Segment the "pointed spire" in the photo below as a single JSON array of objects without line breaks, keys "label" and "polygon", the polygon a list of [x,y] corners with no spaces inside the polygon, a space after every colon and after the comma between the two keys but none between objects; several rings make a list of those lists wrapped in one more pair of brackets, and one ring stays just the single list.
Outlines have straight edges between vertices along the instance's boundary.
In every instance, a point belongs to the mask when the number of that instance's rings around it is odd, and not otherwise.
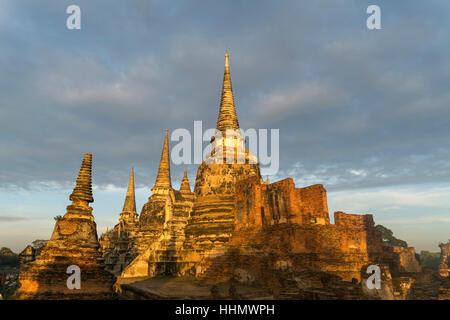
[{"label": "pointed spire", "polygon": [[217,122],[216,129],[221,131],[224,135],[227,129],[238,130],[239,126],[234,103],[234,99],[232,89],[230,73],[229,68],[229,55],[227,52],[225,55],[225,65],[222,91],[221,98],[220,108]]},{"label": "pointed spire", "polygon": [[135,192],[134,179],[134,168],[132,167],[131,173],[129,181],[128,188],[122,212],[136,212]]},{"label": "pointed spire", "polygon": [[271,184],[269,182],[269,176],[267,176],[267,185]]},{"label": "pointed spire", "polygon": [[191,192],[190,187],[189,181],[187,175],[187,169],[185,165],[184,176],[182,180],[180,187],[180,192],[185,193],[189,193]]},{"label": "pointed spire", "polygon": [[171,188],[170,166],[169,148],[168,141],[168,130],[166,129],[165,141],[164,142],[161,158],[157,177],[155,184],[153,188]]},{"label": "pointed spire", "polygon": [[72,193],[69,198],[72,201],[80,201],[88,203],[94,202],[92,194],[91,172],[92,166],[92,154],[86,153],[83,160],[79,174],[76,181],[76,185]]}]

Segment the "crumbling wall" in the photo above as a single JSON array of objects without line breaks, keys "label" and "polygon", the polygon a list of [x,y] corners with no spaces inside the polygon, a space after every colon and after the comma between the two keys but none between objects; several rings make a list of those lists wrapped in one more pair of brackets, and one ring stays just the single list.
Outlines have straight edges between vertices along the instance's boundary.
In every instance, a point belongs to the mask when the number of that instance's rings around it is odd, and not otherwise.
[{"label": "crumbling wall", "polygon": [[441,261],[439,267],[438,265],[438,270],[441,277],[448,277],[450,273],[450,239],[449,242],[444,244],[440,244],[441,252]]},{"label": "crumbling wall", "polygon": [[[273,281],[297,281],[294,279],[301,279],[301,274],[305,272],[324,272],[337,275],[346,281],[350,281],[354,278],[359,280],[362,267],[373,262],[373,257],[381,255],[381,246],[368,246],[367,241],[372,230],[358,228],[352,229],[334,225],[301,225],[287,223],[270,225],[262,229],[256,229],[252,228],[235,230],[229,242],[229,252],[220,257],[214,257],[207,261],[203,261],[202,268],[207,271],[200,277],[205,281],[212,282],[233,277],[244,282],[254,282],[260,285],[270,287]],[[381,236],[377,241],[381,244]]]},{"label": "crumbling wall", "polygon": [[364,215],[358,214],[350,214],[339,211],[334,213],[335,225],[340,226],[346,228],[359,229],[370,228],[374,228],[375,224],[374,223],[373,216],[369,214]]},{"label": "crumbling wall", "polygon": [[295,190],[299,193],[300,203],[300,207],[303,216],[310,220],[311,223],[324,224],[329,224],[329,218],[327,202],[327,197],[325,188],[320,183],[315,185],[309,186]]},{"label": "crumbling wall", "polygon": [[421,267],[415,256],[415,248],[413,247],[409,247],[393,246],[393,251],[396,255],[398,260],[398,264],[399,272],[422,272],[422,268]]},{"label": "crumbling wall", "polygon": [[261,228],[265,226],[282,223],[305,225],[316,224],[325,225],[329,224],[329,220],[326,195],[326,192],[322,185],[315,185],[300,189],[296,188],[292,178],[288,178],[271,184],[265,184],[255,177],[239,181],[236,186],[235,209],[235,220],[237,229],[246,228]]}]

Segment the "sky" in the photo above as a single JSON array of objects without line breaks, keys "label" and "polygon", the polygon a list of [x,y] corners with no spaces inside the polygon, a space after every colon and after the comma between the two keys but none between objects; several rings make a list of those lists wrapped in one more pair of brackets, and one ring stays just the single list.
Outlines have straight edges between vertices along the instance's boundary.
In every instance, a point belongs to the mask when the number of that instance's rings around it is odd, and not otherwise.
[{"label": "sky", "polygon": [[[270,181],[293,177],[298,187],[321,183],[327,190],[330,216],[335,211],[374,215],[375,222],[393,230],[395,236],[420,250],[439,251],[438,243],[450,239],[450,22],[450,3],[446,0],[413,1],[353,0],[287,1],[215,1],[201,0],[167,1],[1,0],[0,6],[0,244],[19,252],[34,239],[50,239],[54,224],[53,216],[64,215],[84,153],[93,153],[94,214],[99,234],[116,224],[122,207],[131,167],[135,166],[136,198],[139,209],[146,203],[155,180],[165,129],[193,128],[194,121],[202,120],[204,128],[214,128],[219,106],[225,51],[229,51],[231,74],[237,112],[241,128],[280,129],[280,170]],[[73,3],[81,7],[81,30],[68,30],[66,8]],[[373,3],[381,7],[381,30],[368,30],[366,8]],[[173,187],[178,187],[183,174],[183,165],[172,165]],[[193,189],[197,165],[188,165],[188,175]]]}]

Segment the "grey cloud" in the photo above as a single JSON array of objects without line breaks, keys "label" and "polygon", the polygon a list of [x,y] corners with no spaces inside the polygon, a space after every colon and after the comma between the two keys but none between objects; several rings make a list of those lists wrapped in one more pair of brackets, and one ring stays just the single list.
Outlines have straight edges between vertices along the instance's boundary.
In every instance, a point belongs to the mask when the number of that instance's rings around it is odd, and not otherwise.
[{"label": "grey cloud", "polygon": [[0,215],[0,222],[11,222],[20,221],[29,220],[29,218],[25,217],[14,216]]},{"label": "grey cloud", "polygon": [[[450,80],[449,23],[444,14],[449,8],[448,2],[436,1],[408,3],[381,1],[384,30],[371,32],[365,29],[365,9],[369,1],[277,2],[270,1],[224,2],[196,1],[167,3],[156,1],[79,1],[83,14],[82,30],[73,33],[64,28],[67,1],[3,1],[2,6],[8,17],[0,22],[0,73],[0,188],[36,188],[54,183],[69,187],[73,185],[84,152],[94,153],[94,183],[101,186],[111,184],[122,187],[127,183],[130,166],[135,165],[137,186],[153,185],[160,154],[164,129],[192,128],[194,120],[204,120],[204,128],[214,127],[217,116],[225,47],[230,47],[232,80],[241,127],[280,128],[281,171],[275,178],[294,177],[299,184],[323,183],[333,189],[449,181],[450,119],[448,84]],[[181,167],[172,169],[174,177],[181,177]],[[190,166],[190,178],[195,176],[195,167]]]}]

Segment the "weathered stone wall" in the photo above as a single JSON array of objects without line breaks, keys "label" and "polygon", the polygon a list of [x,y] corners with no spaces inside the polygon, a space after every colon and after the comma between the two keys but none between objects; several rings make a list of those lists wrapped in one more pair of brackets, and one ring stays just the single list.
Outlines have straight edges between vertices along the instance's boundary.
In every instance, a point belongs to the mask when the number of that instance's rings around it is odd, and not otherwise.
[{"label": "weathered stone wall", "polygon": [[372,215],[368,214],[364,215],[356,214],[350,214],[339,211],[334,213],[335,225],[340,226],[346,228],[359,229],[370,228],[374,228],[375,224]]},{"label": "weathered stone wall", "polygon": [[310,224],[320,224],[324,225],[329,224],[329,220],[326,196],[326,192],[322,185],[316,185],[300,189],[296,188],[292,178],[288,178],[271,184],[262,184],[260,180],[255,177],[239,181],[236,186],[235,211],[236,228],[261,228],[265,225],[270,225],[289,222],[288,223],[301,225]]},{"label": "weathered stone wall", "polygon": [[335,212],[335,225],[329,223],[326,192],[322,185],[315,185],[303,188],[296,188],[293,179],[289,178],[270,184],[265,184],[255,177],[239,181],[236,185],[235,210],[235,228],[229,243],[230,249],[206,257],[200,264],[201,278],[211,282],[218,278],[223,279],[234,276],[234,273],[245,274],[245,278],[263,282],[267,279],[273,279],[273,270],[285,269],[294,274],[305,271],[327,272],[336,274],[347,280],[354,278],[359,279],[362,266],[370,262],[381,260],[383,250],[381,234],[375,230],[372,215],[360,215]]},{"label": "weathered stone wall", "polygon": [[414,247],[391,246],[393,247],[384,247],[384,259],[390,262],[389,265],[392,273],[415,273],[422,272],[422,269],[420,265],[415,256],[415,251]]},{"label": "weathered stone wall", "polygon": [[[381,237],[371,229],[365,228],[349,228],[333,225],[300,225],[283,223],[269,226],[259,230],[253,228],[236,230],[231,237],[228,250],[220,255],[208,257],[199,264],[204,272],[199,277],[208,282],[215,282],[233,277],[245,282],[255,282],[264,286],[270,286],[270,281],[283,281],[294,280],[303,272],[307,271],[332,273],[349,282],[353,278],[360,279],[361,268],[382,254],[382,246]],[[367,239],[375,239],[379,245],[367,245]]]},{"label": "weathered stone wall", "polygon": [[315,185],[309,186],[302,188],[298,189],[298,193],[300,194],[300,204],[303,215],[310,221],[304,221],[304,223],[308,223],[329,224],[329,218],[327,202],[327,197],[325,188],[320,183]]}]

